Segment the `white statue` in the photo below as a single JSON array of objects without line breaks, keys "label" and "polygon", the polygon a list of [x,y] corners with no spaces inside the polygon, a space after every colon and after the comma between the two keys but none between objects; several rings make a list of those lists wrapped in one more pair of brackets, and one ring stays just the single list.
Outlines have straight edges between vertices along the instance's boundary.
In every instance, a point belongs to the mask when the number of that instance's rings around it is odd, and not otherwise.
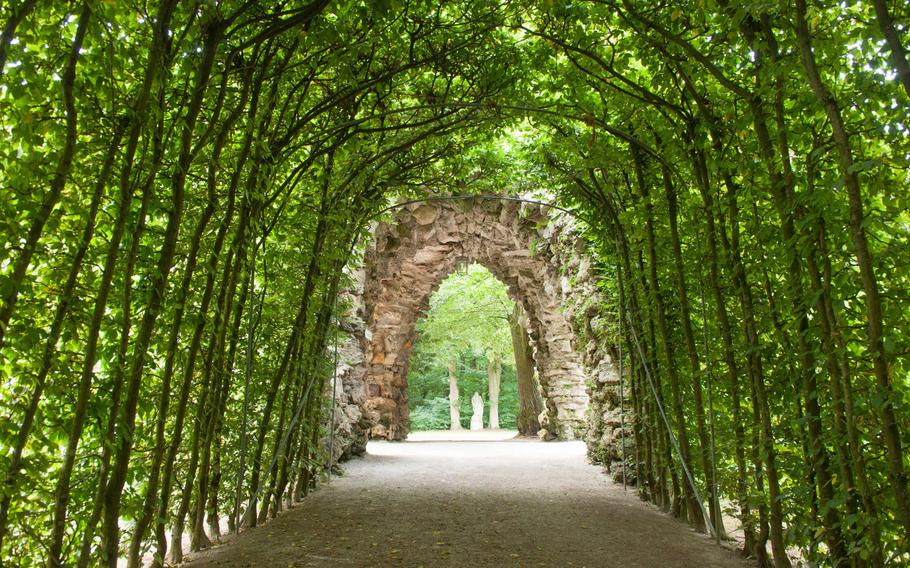
[{"label": "white statue", "polygon": [[471,421],[470,428],[473,431],[483,430],[483,421],[484,405],[483,400],[479,393],[475,392],[472,397],[471,401],[473,410]]}]

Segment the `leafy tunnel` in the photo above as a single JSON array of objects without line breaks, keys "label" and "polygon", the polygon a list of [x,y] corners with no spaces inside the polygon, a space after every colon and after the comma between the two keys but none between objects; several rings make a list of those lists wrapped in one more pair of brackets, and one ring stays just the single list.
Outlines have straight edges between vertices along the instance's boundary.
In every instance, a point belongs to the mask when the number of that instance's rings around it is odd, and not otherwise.
[{"label": "leafy tunnel", "polygon": [[[814,566],[884,566],[910,562],[908,473],[910,352],[910,254],[908,6],[886,0],[839,2],[638,1],[212,0],[130,2],[17,0],[0,5],[0,234],[0,561],[21,566],[81,566],[179,562],[185,549],[205,549],[224,534],[253,528],[304,497],[336,460],[334,438],[343,429],[401,437],[407,430],[402,383],[415,315],[459,257],[484,263],[528,312],[552,433],[586,438],[591,459],[629,472],[640,496],[698,528],[720,533],[724,509],[743,527],[742,551],[763,566],[790,566],[792,552]],[[469,208],[442,201],[390,210],[396,204],[441,197],[492,196],[545,201],[557,206],[524,216],[517,202],[481,200]],[[577,218],[570,230],[547,233],[562,209]],[[615,436],[631,439],[629,454],[617,454]]]}]

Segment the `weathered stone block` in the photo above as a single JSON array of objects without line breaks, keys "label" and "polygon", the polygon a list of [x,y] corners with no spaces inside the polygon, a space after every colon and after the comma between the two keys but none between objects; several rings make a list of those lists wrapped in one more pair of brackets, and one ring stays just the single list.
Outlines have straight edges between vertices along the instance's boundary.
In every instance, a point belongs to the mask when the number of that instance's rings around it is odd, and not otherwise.
[{"label": "weathered stone block", "polygon": [[421,204],[411,211],[415,222],[419,225],[428,225],[438,218],[439,211],[436,207],[426,204]]}]

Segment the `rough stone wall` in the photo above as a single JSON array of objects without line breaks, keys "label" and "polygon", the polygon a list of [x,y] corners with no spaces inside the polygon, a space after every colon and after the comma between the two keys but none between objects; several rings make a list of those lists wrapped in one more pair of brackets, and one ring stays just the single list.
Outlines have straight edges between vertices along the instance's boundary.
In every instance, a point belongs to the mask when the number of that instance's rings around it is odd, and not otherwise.
[{"label": "rough stone wall", "polygon": [[584,434],[587,396],[581,358],[574,345],[574,334],[561,309],[560,277],[558,268],[539,246],[548,219],[539,207],[528,207],[514,202],[475,200],[415,204],[398,212],[394,223],[380,225],[365,256],[364,317],[368,331],[366,380],[369,398],[364,407],[366,416],[375,422],[371,435],[401,440],[407,435],[408,411],[406,384],[409,357],[415,336],[415,322],[428,309],[430,296],[444,279],[462,262],[476,262],[483,265],[505,284],[512,299],[521,304],[529,317],[529,333],[535,348],[535,360],[546,408],[541,419],[545,435],[571,439]]},{"label": "rough stone wall", "polygon": [[573,329],[587,380],[589,400],[585,437],[589,458],[594,462],[604,465],[617,481],[622,481],[623,443],[625,448],[627,482],[634,483],[635,445],[632,437],[634,418],[629,411],[631,407],[630,392],[626,383],[623,395],[625,414],[624,421],[621,413],[620,378],[616,364],[616,347],[611,325],[615,323],[616,314],[608,312],[607,303],[598,286],[598,278],[584,241],[578,233],[572,220],[565,217],[556,218],[542,231],[543,245],[553,263],[561,268],[560,282],[563,313]]},{"label": "rough stone wall", "polygon": [[[604,333],[609,314],[604,314],[590,259],[572,221],[564,215],[551,215],[546,207],[506,201],[469,200],[424,203],[399,210],[392,223],[379,223],[350,296],[354,307],[345,318],[349,338],[341,349],[336,405],[337,454],[343,458],[362,452],[368,436],[401,439],[407,435],[408,414],[406,380],[416,321],[428,308],[430,295],[461,262],[481,263],[507,286],[510,296],[525,309],[545,406],[541,419],[545,438],[585,438],[592,459],[619,471],[620,445],[618,378]],[[627,453],[632,454],[630,421],[626,421]]]},{"label": "rough stone wall", "polygon": [[363,311],[362,293],[363,287],[363,272],[362,267],[353,270],[353,285],[340,294],[341,304],[349,306],[346,313],[341,314],[341,325],[343,333],[338,344],[338,360],[333,387],[332,381],[328,381],[324,395],[326,399],[331,399],[334,392],[334,412],[328,414],[326,422],[333,418],[334,438],[323,436],[322,445],[328,450],[331,445],[333,464],[364,454],[368,440],[368,433],[372,425],[363,412],[363,407],[368,398],[365,377],[366,372],[365,355],[367,344],[365,328],[362,317]]}]

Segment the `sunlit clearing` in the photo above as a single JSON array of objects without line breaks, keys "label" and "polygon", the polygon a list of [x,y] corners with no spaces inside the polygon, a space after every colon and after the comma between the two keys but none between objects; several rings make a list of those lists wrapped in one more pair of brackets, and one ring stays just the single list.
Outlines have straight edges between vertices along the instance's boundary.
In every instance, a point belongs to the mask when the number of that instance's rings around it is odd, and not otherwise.
[{"label": "sunlit clearing", "polygon": [[[503,439],[499,430],[514,428],[519,407],[513,350],[509,328],[514,306],[503,284],[481,265],[471,264],[460,268],[443,282],[430,300],[430,310],[417,324],[417,338],[409,367],[408,382],[410,419],[412,432],[447,430],[457,434],[458,438],[447,434],[444,439],[472,439],[485,438],[486,431],[493,431],[498,439]],[[412,434],[409,439],[417,439],[421,434]]]}]

